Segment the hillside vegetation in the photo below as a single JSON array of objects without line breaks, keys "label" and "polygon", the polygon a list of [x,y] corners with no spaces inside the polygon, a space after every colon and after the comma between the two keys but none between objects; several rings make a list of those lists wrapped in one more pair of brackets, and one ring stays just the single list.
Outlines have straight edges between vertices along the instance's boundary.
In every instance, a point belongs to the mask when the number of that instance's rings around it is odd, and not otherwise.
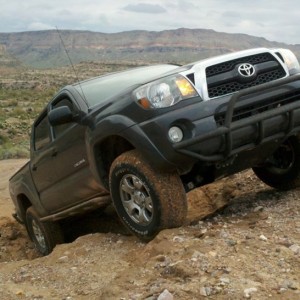
[{"label": "hillside vegetation", "polygon": [[[35,70],[13,65],[7,66],[0,64],[0,159],[28,157],[29,155],[30,132],[33,121],[51,99],[58,90],[67,84],[71,84],[77,81],[76,75],[70,67],[55,69]],[[88,62],[75,65],[76,72],[81,80],[95,76],[98,76],[110,72],[126,69],[138,65],[131,63],[98,63]]]}]

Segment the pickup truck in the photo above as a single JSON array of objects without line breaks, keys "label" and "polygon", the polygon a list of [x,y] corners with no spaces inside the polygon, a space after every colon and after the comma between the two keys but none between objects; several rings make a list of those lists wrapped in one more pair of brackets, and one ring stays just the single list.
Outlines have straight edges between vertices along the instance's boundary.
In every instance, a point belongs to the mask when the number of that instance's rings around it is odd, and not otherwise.
[{"label": "pickup truck", "polygon": [[57,244],[63,242],[62,220],[92,210],[103,208],[112,203],[121,220],[130,231],[142,240],[149,241],[162,229],[182,226],[185,220],[187,211],[186,192],[242,170],[252,168],[257,176],[269,186],[284,190],[296,187],[300,184],[300,67],[295,55],[287,49],[275,49],[257,48],[228,54],[181,66],[166,64],[141,67],[94,78],[63,87],[39,115],[33,124],[31,138],[31,160],[9,180],[10,194],[15,206],[14,217],[26,226],[29,236],[41,254],[48,255]]}]

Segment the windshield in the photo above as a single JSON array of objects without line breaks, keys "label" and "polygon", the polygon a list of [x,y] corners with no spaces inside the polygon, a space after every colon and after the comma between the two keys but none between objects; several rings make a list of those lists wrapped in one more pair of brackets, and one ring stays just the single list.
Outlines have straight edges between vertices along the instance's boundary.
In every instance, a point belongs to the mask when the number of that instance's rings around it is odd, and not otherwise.
[{"label": "windshield", "polygon": [[151,66],[136,68],[121,72],[110,74],[92,79],[74,85],[74,86],[80,94],[84,93],[83,99],[85,98],[89,107],[96,105],[109,98],[117,95],[131,86],[144,83],[179,67],[172,65],[157,65],[155,66]]}]

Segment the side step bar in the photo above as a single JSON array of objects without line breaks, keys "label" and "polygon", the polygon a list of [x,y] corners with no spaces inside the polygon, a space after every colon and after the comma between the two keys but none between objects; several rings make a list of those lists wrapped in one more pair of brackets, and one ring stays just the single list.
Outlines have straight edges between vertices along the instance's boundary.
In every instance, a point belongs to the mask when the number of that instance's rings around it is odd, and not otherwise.
[{"label": "side step bar", "polygon": [[85,212],[93,210],[97,208],[103,207],[110,203],[111,203],[111,199],[110,195],[94,198],[84,202],[60,212],[44,217],[43,217],[39,220],[43,222],[49,221],[53,222],[62,219],[80,214],[84,214]]}]

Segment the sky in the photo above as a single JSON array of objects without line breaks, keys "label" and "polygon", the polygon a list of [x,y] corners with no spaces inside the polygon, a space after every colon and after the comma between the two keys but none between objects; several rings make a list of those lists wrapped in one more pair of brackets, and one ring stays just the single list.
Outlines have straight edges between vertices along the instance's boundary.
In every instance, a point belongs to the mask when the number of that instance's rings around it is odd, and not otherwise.
[{"label": "sky", "polygon": [[17,32],[42,30],[59,28],[60,29],[87,30],[108,33],[136,30],[158,31],[182,28],[212,29],[219,32],[236,33],[242,33],[266,38],[271,41],[284,42],[290,44],[300,44],[300,0],[184,0],[144,0],[140,1],[132,0],[44,0],[0,0],[0,32]]}]

